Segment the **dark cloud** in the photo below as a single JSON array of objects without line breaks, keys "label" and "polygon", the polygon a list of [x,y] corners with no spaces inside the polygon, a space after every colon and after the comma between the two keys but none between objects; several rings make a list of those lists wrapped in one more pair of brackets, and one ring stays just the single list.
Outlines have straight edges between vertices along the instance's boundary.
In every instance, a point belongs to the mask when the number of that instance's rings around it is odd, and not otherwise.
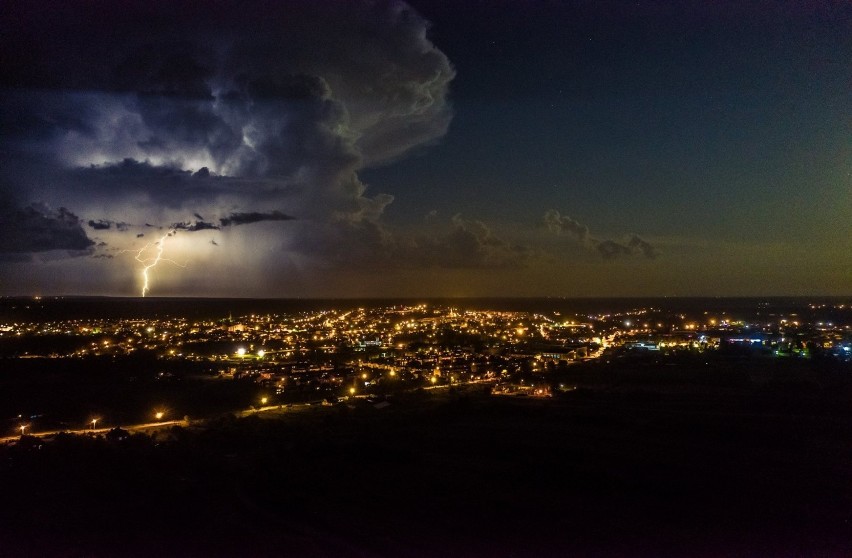
[{"label": "dark cloud", "polygon": [[576,238],[581,242],[585,242],[589,236],[589,228],[568,216],[563,216],[556,210],[551,209],[546,212],[544,216],[544,222],[546,227],[552,232],[556,234],[568,233]]},{"label": "dark cloud", "polygon": [[658,251],[648,242],[633,233],[625,244],[610,240],[597,241],[596,250],[606,259],[613,259],[624,255],[628,255],[640,254],[649,259],[655,259],[658,255]]},{"label": "dark cloud", "polygon": [[0,262],[9,263],[27,263],[33,261],[33,257],[31,253],[16,253],[6,252],[0,251]]},{"label": "dark cloud", "polygon": [[450,221],[448,230],[439,231],[431,235],[422,235],[409,240],[402,239],[398,244],[393,258],[404,263],[408,267],[436,267],[456,269],[477,268],[512,268],[523,267],[528,263],[531,253],[527,247],[510,242],[498,236],[484,222],[477,220],[468,220],[457,214]]},{"label": "dark cloud", "polygon": [[526,249],[520,246],[512,244],[496,236],[486,224],[477,220],[465,220],[459,215],[452,217],[452,228],[450,233],[432,246],[437,250],[434,254],[436,262],[445,267],[515,267],[521,265],[526,254]]},{"label": "dark cloud", "polygon": [[120,170],[128,173],[131,160],[150,169],[135,168],[137,177],[111,175],[121,191],[133,186],[149,192],[156,203],[181,204],[188,186],[177,179],[183,171],[203,182],[217,176],[268,177],[299,183],[316,198],[324,199],[332,212],[358,208],[355,202],[366,190],[354,174],[365,165],[381,163],[444,135],[452,115],[445,96],[455,72],[447,59],[426,37],[427,22],[404,3],[332,0],[327,2],[264,5],[264,10],[247,10],[241,2],[219,2],[214,8],[178,1],[165,18],[143,3],[122,4],[70,2],[46,18],[44,11],[20,2],[8,8],[17,24],[0,38],[0,47],[6,54],[1,80],[9,108],[0,117],[14,152],[36,146],[41,153],[57,152],[62,163],[80,166],[96,165],[101,171],[125,161]]},{"label": "dark cloud", "polygon": [[606,259],[613,259],[623,255],[629,255],[633,253],[632,249],[628,246],[616,242],[612,240],[604,240],[598,242],[596,248],[602,257]]},{"label": "dark cloud", "polygon": [[112,227],[112,222],[108,220],[88,220],[88,226],[96,230],[108,230]]},{"label": "dark cloud", "polygon": [[189,232],[193,232],[205,230],[220,230],[219,226],[212,223],[201,221],[196,221],[194,222],[181,222],[172,224],[170,228],[174,230],[181,230]]},{"label": "dark cloud", "polygon": [[128,231],[132,225],[124,222],[118,222],[107,219],[90,220],[87,223],[89,227],[95,230],[110,230],[114,224],[116,230],[124,232]]},{"label": "dark cloud", "polygon": [[337,267],[352,269],[362,269],[402,270],[438,268],[449,269],[501,269],[525,267],[534,255],[532,250],[525,246],[514,243],[498,235],[483,221],[465,219],[460,215],[456,215],[442,225],[437,224],[427,232],[406,232],[389,229],[380,222],[368,220],[347,221],[336,226],[326,227],[314,242],[316,249],[334,260]]},{"label": "dark cloud", "polygon": [[659,253],[653,245],[635,234],[631,234],[625,243],[609,239],[600,239],[591,235],[588,227],[565,215],[561,215],[557,210],[551,209],[544,214],[544,224],[550,232],[559,235],[566,233],[578,240],[585,249],[596,251],[599,255],[608,260],[614,259],[620,256],[628,256],[636,254],[640,254],[649,259],[655,259]]},{"label": "dark cloud", "polygon": [[6,210],[0,217],[0,252],[11,253],[24,253],[43,252],[55,250],[64,250],[70,253],[90,249],[95,243],[86,234],[78,217],[63,207],[53,211],[44,206],[32,205],[24,208]]},{"label": "dark cloud", "polygon": [[267,213],[255,212],[232,213],[227,217],[219,219],[222,227],[235,226],[260,222],[263,221],[280,221],[293,220],[295,218],[280,211],[276,210]]},{"label": "dark cloud", "polygon": [[659,255],[657,249],[648,242],[644,240],[637,235],[633,234],[630,238],[627,245],[632,249],[638,249],[646,258],[653,259]]},{"label": "dark cloud", "polygon": [[202,181],[193,180],[191,171],[184,170],[173,164],[156,165],[148,161],[141,161],[131,158],[125,158],[117,162],[72,169],[65,174],[68,185],[75,187],[75,191],[106,200],[112,199],[119,200],[140,196],[159,207],[169,207],[177,209],[194,200],[208,200],[213,196],[229,192],[225,179]]}]

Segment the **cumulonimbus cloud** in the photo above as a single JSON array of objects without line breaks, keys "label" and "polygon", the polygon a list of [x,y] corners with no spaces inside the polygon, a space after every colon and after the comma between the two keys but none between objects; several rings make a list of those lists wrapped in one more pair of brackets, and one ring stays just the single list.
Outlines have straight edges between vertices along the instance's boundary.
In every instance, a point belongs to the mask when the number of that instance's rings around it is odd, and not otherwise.
[{"label": "cumulonimbus cloud", "polygon": [[[246,10],[241,2],[227,0],[210,5],[178,1],[170,4],[167,18],[152,4],[71,1],[48,11],[25,1],[11,4],[6,11],[17,23],[0,36],[0,48],[4,53],[0,75],[1,176],[25,207],[31,200],[42,200],[86,216],[93,230],[110,234],[116,222],[173,225],[187,231],[268,221],[286,221],[289,215],[299,215],[300,225],[275,237],[254,238],[253,242],[287,246],[319,258],[324,234],[377,221],[393,197],[369,192],[358,176],[360,169],[394,160],[413,148],[433,142],[445,134],[453,113],[446,97],[455,72],[447,57],[429,41],[426,21],[406,4],[395,1],[330,1],[266,4],[263,10]],[[282,207],[285,211],[253,211],[255,207]],[[331,234],[355,242],[359,235]],[[103,213],[115,215],[118,220],[101,220]],[[184,221],[182,216],[194,214],[195,222]],[[219,216],[218,224],[201,218]],[[264,266],[279,260],[263,258]]]}]

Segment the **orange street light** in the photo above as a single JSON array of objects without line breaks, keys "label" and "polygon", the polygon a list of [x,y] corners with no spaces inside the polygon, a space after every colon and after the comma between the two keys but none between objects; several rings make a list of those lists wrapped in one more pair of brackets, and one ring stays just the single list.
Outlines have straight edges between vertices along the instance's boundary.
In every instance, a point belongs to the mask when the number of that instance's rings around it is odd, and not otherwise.
[{"label": "orange street light", "polygon": [[164,412],[162,411],[157,411],[155,414],[156,421],[157,420],[161,420],[163,417],[164,416]]}]

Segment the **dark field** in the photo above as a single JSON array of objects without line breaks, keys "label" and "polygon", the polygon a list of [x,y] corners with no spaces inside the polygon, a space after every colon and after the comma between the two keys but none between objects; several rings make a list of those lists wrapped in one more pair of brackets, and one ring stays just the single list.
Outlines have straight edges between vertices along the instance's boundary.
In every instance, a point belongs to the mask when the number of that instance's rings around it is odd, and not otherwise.
[{"label": "dark field", "polygon": [[648,370],[645,377],[611,371],[606,385],[574,391],[550,400],[488,397],[480,388],[451,392],[420,392],[399,396],[382,411],[367,405],[313,408],[243,419],[219,418],[202,429],[177,429],[155,441],[139,434],[124,440],[60,438],[52,442],[27,441],[1,450],[3,501],[0,554],[42,556],[666,556],[848,556],[852,550],[852,411],[849,384],[843,377],[818,382],[790,373],[785,381],[704,382],[662,379]]}]

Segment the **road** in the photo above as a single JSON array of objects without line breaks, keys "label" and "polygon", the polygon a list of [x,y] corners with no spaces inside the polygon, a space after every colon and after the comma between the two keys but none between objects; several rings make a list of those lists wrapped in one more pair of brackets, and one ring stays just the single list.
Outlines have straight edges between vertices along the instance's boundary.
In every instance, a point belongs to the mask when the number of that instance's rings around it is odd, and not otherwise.
[{"label": "road", "polygon": [[[46,431],[34,432],[26,432],[26,436],[43,437],[48,437],[63,433],[78,435],[93,434],[103,434],[108,432],[114,428],[118,427],[131,432],[140,432],[159,429],[167,427],[186,424],[181,420],[173,420],[171,421],[154,422],[132,425],[113,425],[94,429],[90,428],[74,430],[68,429]],[[21,435],[14,435],[0,438],[0,443],[6,443],[16,441],[20,439]]]},{"label": "road", "polygon": [[[26,435],[42,438],[49,437],[62,433],[78,435],[95,434],[104,434],[117,427],[132,432],[141,432],[160,429],[173,426],[186,426],[185,421],[179,420],[152,422],[131,425],[110,425],[99,428],[67,429],[33,432],[26,431]],[[235,411],[236,415],[242,417],[264,412],[301,409],[317,405],[313,403],[300,403],[268,405],[260,407]],[[443,384],[422,387],[426,390],[446,389],[452,386],[456,386],[491,383],[496,380],[488,379],[486,380],[476,380],[468,382],[460,382],[453,384]],[[17,434],[12,436],[0,437],[0,444],[10,443],[20,439],[21,435]],[[359,395],[355,398],[364,398],[368,395]]]}]

